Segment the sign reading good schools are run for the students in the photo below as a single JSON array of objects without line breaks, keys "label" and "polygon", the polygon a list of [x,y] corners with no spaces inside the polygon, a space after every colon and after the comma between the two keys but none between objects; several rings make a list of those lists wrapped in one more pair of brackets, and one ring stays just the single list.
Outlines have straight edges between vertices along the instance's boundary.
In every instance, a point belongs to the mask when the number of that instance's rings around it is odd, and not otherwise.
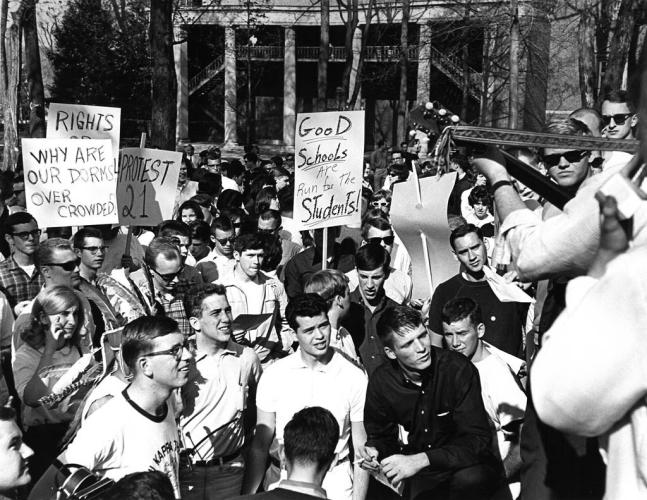
[{"label": "sign reading good schools are run for the students", "polygon": [[364,111],[339,111],[332,112],[297,114],[295,141],[295,174],[294,219],[303,229],[310,229],[359,223],[360,219],[364,140]]},{"label": "sign reading good schools are run for the students", "polygon": [[24,170],[25,192],[28,212],[34,216],[41,227],[54,227],[97,224],[110,224],[118,222],[115,194],[117,181],[114,169],[112,146],[109,139],[96,140],[52,139],[22,139],[22,151]]},{"label": "sign reading good schools are run for the students", "polygon": [[162,150],[139,148],[123,148],[119,154],[119,161],[117,189],[117,199],[119,222],[123,225],[146,226],[154,226],[165,220],[171,219],[173,210],[182,156],[182,153]]}]

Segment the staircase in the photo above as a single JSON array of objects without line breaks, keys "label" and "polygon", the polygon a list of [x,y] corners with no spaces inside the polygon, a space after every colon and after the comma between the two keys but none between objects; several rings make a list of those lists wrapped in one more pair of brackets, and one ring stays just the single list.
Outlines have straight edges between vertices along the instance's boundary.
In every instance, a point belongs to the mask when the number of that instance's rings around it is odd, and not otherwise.
[{"label": "staircase", "polygon": [[224,55],[221,55],[212,61],[189,81],[189,95],[191,96],[201,89],[205,91],[209,90],[209,88],[205,88],[206,85],[214,82],[215,77],[224,70]]},{"label": "staircase", "polygon": [[[463,64],[462,59],[454,55],[447,55],[430,45],[430,57],[431,63],[462,90],[464,83]],[[481,98],[481,88],[482,74],[468,66],[468,92],[471,97],[479,101]]]}]

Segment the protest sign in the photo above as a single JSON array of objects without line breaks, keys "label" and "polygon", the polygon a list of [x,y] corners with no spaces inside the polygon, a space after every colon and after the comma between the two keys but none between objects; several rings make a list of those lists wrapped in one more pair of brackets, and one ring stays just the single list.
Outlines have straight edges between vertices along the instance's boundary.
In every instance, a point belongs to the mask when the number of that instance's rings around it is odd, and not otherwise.
[{"label": "protest sign", "polygon": [[173,210],[182,156],[182,153],[162,150],[142,148],[125,148],[120,151],[117,186],[117,198],[119,221],[121,225],[146,226],[154,226],[165,220],[171,219]]},{"label": "protest sign", "polygon": [[71,139],[110,139],[112,143],[112,150],[116,160],[119,149],[121,108],[71,104],[51,103],[48,110],[46,135],[48,139],[66,138]]},{"label": "protest sign", "polygon": [[364,111],[341,111],[331,112],[297,114],[297,119],[295,139],[295,174],[294,219],[302,229],[311,229],[350,224],[359,224],[361,216],[361,194],[363,169],[364,131]]},{"label": "protest sign", "polygon": [[116,190],[116,177],[114,169],[111,141],[107,139],[82,141],[66,139],[22,139],[22,149],[27,210],[35,217],[41,227],[54,227],[97,224],[110,224],[118,222],[115,194]]}]

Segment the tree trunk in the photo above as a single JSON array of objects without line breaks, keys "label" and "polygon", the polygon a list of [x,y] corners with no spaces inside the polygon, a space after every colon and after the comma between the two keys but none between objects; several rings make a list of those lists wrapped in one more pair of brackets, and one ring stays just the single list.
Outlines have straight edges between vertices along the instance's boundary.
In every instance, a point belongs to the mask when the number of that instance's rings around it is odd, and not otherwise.
[{"label": "tree trunk", "polygon": [[352,90],[350,88],[350,83],[354,57],[353,50],[353,42],[355,30],[358,24],[358,4],[357,0],[348,0],[346,6],[347,14],[345,38],[345,59],[344,72],[342,82],[342,89],[345,103],[350,100]]},{"label": "tree trunk", "polygon": [[359,95],[361,89],[362,75],[367,43],[375,2],[375,0],[369,0],[366,17],[366,21],[363,29],[362,38],[362,48],[360,54],[355,82],[355,87],[351,90],[352,94],[349,100],[349,108],[354,110],[355,103]]},{"label": "tree trunk", "polygon": [[173,1],[151,1],[150,14],[149,39],[151,48],[152,86],[151,146],[168,150],[175,150],[177,86],[174,61],[173,44],[173,25],[172,21],[173,9]]},{"label": "tree trunk", "polygon": [[470,93],[469,95],[470,78],[468,60],[469,51],[468,50],[468,42],[469,41],[465,40],[462,49],[462,59],[461,57],[462,67],[463,86],[462,93],[461,108],[460,115],[463,120],[467,121],[467,116],[469,101]]},{"label": "tree trunk", "polygon": [[595,59],[595,21],[593,9],[593,5],[588,1],[583,3],[578,28],[578,44],[579,82],[581,98],[581,105],[584,107],[594,108],[597,98],[597,69]]},{"label": "tree trunk", "polygon": [[321,0],[321,16],[320,39],[320,47],[318,65],[317,106],[319,111],[327,111],[327,74],[329,55],[329,23],[330,5],[329,0]]},{"label": "tree trunk", "polygon": [[25,64],[29,93],[30,112],[29,119],[29,137],[36,138],[44,138],[46,135],[45,112],[44,107],[44,89],[41,68],[40,55],[36,17],[35,1],[30,0],[26,9],[23,27],[23,31],[25,51]]},{"label": "tree trunk", "polygon": [[640,9],[642,4],[641,0],[622,0],[609,45],[609,53],[608,60],[602,81],[601,90],[600,94],[603,95],[606,91],[620,89],[622,84],[624,71],[627,60],[627,55],[636,20],[640,13]]},{"label": "tree trunk", "polygon": [[408,28],[409,16],[410,0],[402,0],[401,40],[400,68],[400,80],[399,97],[397,115],[397,128],[398,146],[406,139],[406,132],[407,93],[408,73]]},{"label": "tree trunk", "polygon": [[484,39],[483,46],[481,96],[479,119],[479,126],[485,126],[489,124],[491,120],[491,101],[490,96],[491,92],[490,85],[490,80],[492,40],[490,29],[489,27],[484,27]]},{"label": "tree trunk", "polygon": [[519,29],[518,6],[518,0],[511,0],[510,4],[511,10],[510,45],[510,58],[509,65],[510,65],[508,109],[508,128],[515,129],[518,127],[518,104],[519,82],[519,42],[520,34]]},{"label": "tree trunk", "polygon": [[544,128],[546,115],[548,83],[549,78],[550,26],[543,2],[537,2],[532,17],[528,19],[529,25],[525,41],[527,54],[527,71],[526,75],[523,112],[523,129],[538,132]]}]

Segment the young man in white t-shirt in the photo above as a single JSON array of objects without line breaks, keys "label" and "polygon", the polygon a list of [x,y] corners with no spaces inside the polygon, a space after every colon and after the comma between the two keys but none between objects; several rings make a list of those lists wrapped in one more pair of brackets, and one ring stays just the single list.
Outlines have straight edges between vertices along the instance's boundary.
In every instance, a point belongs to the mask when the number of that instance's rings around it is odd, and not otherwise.
[{"label": "young man in white t-shirt", "polygon": [[[183,386],[188,381],[189,365],[192,355],[186,348],[186,340],[179,330],[177,323],[172,318],[144,316],[135,320],[125,326],[122,353],[125,364],[133,375],[132,381],[120,395],[112,399],[89,417],[84,423],[73,440],[59,458],[60,462],[83,465],[97,475],[117,480],[130,473],[151,470],[161,471],[169,477],[174,489],[176,498],[180,499],[179,478],[179,463],[180,441],[173,408],[169,405],[168,400],[174,390]],[[32,498],[50,498],[41,487],[51,486],[54,471],[52,466],[32,493]]]},{"label": "young man in white t-shirt", "polygon": [[[359,450],[366,441],[363,417],[367,380],[364,372],[330,347],[330,323],[327,316],[328,306],[324,299],[315,294],[296,295],[290,302],[286,310],[286,315],[290,325],[296,332],[299,348],[296,352],[266,367],[260,381],[257,396],[257,421],[255,433],[248,459],[249,461],[243,484],[243,494],[255,493],[262,481],[269,452],[272,464],[266,475],[266,488],[279,479],[279,469],[284,470],[283,464],[278,459],[283,442],[284,428],[296,412],[306,407],[319,406],[327,409],[335,416],[340,428],[340,438],[336,448],[337,461],[324,480],[323,486],[329,497],[338,500],[365,500],[368,483],[368,472],[352,464],[360,457]],[[349,440],[352,434],[355,457],[350,455]],[[276,441],[270,450],[275,433]]]},{"label": "young man in white t-shirt", "polygon": [[521,383],[525,370],[525,362],[503,351],[482,340],[485,330],[480,308],[474,300],[464,297],[449,300],[443,307],[441,313],[444,339],[448,348],[469,358],[479,371],[482,397],[495,437],[493,444],[502,459],[509,485],[514,498],[518,496],[520,488],[518,476],[521,464],[519,437],[521,426],[525,417],[526,401],[525,390]]}]

